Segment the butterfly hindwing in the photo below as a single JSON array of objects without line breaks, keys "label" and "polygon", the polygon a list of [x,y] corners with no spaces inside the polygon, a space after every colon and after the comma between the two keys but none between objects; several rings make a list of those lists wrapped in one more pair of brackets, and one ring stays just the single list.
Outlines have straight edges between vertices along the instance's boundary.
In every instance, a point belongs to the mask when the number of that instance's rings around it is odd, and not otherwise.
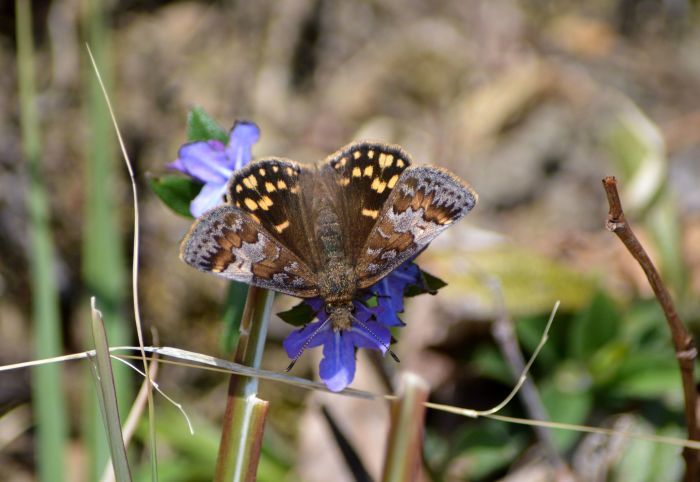
[{"label": "butterfly hindwing", "polygon": [[320,170],[328,177],[332,177],[341,221],[345,224],[346,248],[351,261],[357,262],[361,249],[373,227],[376,223],[385,203],[403,172],[411,163],[410,156],[397,146],[367,142],[357,142],[347,146],[327,158]]},{"label": "butterfly hindwing", "polygon": [[442,169],[430,166],[411,167],[404,171],[387,200],[375,224],[363,245],[356,267],[360,288],[369,287],[388,274],[406,260],[416,255],[444,230],[469,212],[476,204],[478,196],[468,185],[447,171]]},{"label": "butterfly hindwing", "polygon": [[227,278],[303,298],[318,296],[317,277],[300,258],[278,241],[257,222],[246,213],[231,205],[224,205],[213,209],[198,218],[181,244],[180,256],[183,261],[201,271],[211,272]]},{"label": "butterfly hindwing", "polygon": [[272,158],[252,162],[240,170],[236,171],[229,181],[227,196],[228,203],[249,214],[254,221],[259,223],[274,237],[308,265],[314,266],[308,258],[311,249],[309,232],[313,233],[312,229],[306,225],[309,216],[305,214],[304,197],[302,196],[303,184],[309,182],[313,172],[311,168],[287,159]]}]

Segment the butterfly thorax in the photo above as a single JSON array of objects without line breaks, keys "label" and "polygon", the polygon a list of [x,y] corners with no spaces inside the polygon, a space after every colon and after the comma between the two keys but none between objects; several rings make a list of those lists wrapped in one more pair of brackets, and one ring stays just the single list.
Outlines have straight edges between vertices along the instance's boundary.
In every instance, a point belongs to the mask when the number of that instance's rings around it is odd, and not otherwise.
[{"label": "butterfly thorax", "polygon": [[315,224],[314,229],[315,241],[318,248],[321,265],[318,278],[319,294],[326,304],[327,310],[331,316],[334,327],[340,329],[349,329],[350,322],[349,311],[357,290],[357,279],[354,268],[349,261],[345,248],[341,224],[323,184],[315,186],[313,206]]}]

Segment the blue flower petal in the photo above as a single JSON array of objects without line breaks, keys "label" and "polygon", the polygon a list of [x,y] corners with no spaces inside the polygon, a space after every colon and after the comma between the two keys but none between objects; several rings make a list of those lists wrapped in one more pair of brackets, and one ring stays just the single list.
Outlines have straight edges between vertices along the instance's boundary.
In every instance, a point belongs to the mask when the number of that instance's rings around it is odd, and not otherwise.
[{"label": "blue flower petal", "polygon": [[329,337],[328,332],[332,331],[332,326],[329,322],[321,331],[315,332],[323,325],[324,321],[319,321],[307,325],[290,333],[284,341],[283,345],[290,359],[291,358],[296,358],[300,353],[302,349],[311,348],[321,345],[329,341]]},{"label": "blue flower petal", "polygon": [[390,301],[385,307],[382,299],[380,298],[378,301],[378,308],[380,308],[379,313],[375,315],[377,322],[381,323],[382,325],[390,327],[399,326],[405,326],[405,324],[397,315],[397,311],[392,307]]},{"label": "blue flower petal", "polygon": [[205,184],[200,193],[190,204],[190,212],[197,218],[206,211],[223,203],[223,199],[228,181],[235,170],[243,167],[251,161],[252,155],[251,150],[253,145],[258,141],[260,134],[259,128],[253,122],[237,122],[231,131],[228,146],[217,140],[197,141],[183,145],[178,152],[178,158],[167,167],[181,171]]},{"label": "blue flower petal", "polygon": [[385,353],[391,341],[391,333],[387,328],[376,322],[372,321],[368,321],[362,324],[354,323],[347,334],[351,339],[353,345],[360,348],[378,349]]},{"label": "blue flower petal", "polygon": [[227,157],[230,163],[228,167],[235,170],[241,168],[250,162],[252,156],[251,151],[252,145],[258,141],[260,136],[260,131],[257,125],[251,122],[241,121],[237,121],[230,133],[230,139],[226,151]]},{"label": "blue flower petal", "polygon": [[329,389],[335,392],[341,391],[351,383],[354,377],[356,366],[354,347],[351,338],[346,331],[339,331],[329,330],[333,337],[324,344],[324,357],[320,364],[319,371],[319,375]]},{"label": "blue flower petal", "polygon": [[202,188],[200,192],[190,203],[190,212],[195,217],[199,217],[207,211],[216,207],[223,203],[223,197],[226,191],[226,183],[222,184],[214,183],[207,183]]},{"label": "blue flower petal", "polygon": [[214,140],[207,141],[198,141],[189,143],[182,146],[178,153],[178,158],[175,162],[171,163],[169,167],[179,170],[204,183],[221,183],[225,184],[232,173],[232,169],[228,167],[229,162],[227,158],[226,148],[220,141]]}]

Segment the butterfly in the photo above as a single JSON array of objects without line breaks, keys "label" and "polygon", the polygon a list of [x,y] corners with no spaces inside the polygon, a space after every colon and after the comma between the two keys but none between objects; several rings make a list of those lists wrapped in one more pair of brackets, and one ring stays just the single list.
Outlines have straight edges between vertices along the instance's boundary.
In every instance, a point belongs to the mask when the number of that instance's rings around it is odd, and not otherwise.
[{"label": "butterfly", "polygon": [[234,173],[228,182],[225,204],[210,210],[197,219],[182,242],[180,256],[183,261],[201,271],[214,273],[223,277],[302,298],[321,297],[334,330],[349,330],[353,322],[353,299],[424,249],[443,231],[467,214],[477,204],[478,194],[466,183],[445,169],[432,166],[412,166],[410,156],[399,146],[357,141],[345,147],[315,165],[308,165],[282,158],[268,158],[252,162]]}]

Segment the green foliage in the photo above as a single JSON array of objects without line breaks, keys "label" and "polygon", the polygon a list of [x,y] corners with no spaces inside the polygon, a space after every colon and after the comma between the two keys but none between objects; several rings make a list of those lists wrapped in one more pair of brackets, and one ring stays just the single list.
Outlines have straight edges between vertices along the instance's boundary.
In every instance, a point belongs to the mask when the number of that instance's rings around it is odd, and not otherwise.
[{"label": "green foliage", "polygon": [[307,304],[303,302],[300,302],[292,308],[286,311],[278,313],[277,314],[282,320],[294,326],[302,326],[312,321],[315,316],[314,310]]},{"label": "green foliage", "polygon": [[525,446],[527,437],[523,434],[513,434],[505,424],[491,420],[484,420],[477,425],[464,426],[456,430],[450,435],[427,432],[424,447],[424,455],[433,476],[433,480],[490,480],[489,476],[500,470],[506,468]]},{"label": "green foliage", "polygon": [[156,195],[160,198],[163,203],[176,213],[191,219],[193,218],[189,207],[191,202],[199,193],[203,185],[191,178],[177,175],[166,175],[159,177],[149,179],[150,186]]},{"label": "green foliage", "polygon": [[404,292],[404,297],[412,297],[427,293],[434,294],[439,290],[448,285],[443,280],[421,269],[422,285],[409,285]]},{"label": "green foliage", "polygon": [[613,300],[603,293],[599,292],[594,295],[589,305],[573,318],[570,329],[570,335],[567,340],[569,353],[575,358],[582,361],[590,358],[599,348],[612,340],[617,333],[620,315]]},{"label": "green foliage", "polygon": [[[529,378],[534,381],[550,420],[575,424],[598,425],[624,411],[636,413],[635,433],[640,426],[649,433],[670,433],[683,438],[682,421],[683,405],[680,375],[661,310],[655,300],[632,300],[625,304],[598,290],[581,310],[558,314],[550,333],[550,338],[532,367]],[[453,438],[444,443],[437,439],[430,439],[426,446],[426,458],[437,479],[450,471],[449,467],[467,467],[458,477],[470,480],[491,480],[489,475],[508,466],[525,446],[525,437],[532,437],[531,428],[499,424],[492,421],[479,421],[456,429],[456,435],[466,441],[462,446],[456,446]],[[678,449],[648,442],[635,441],[626,449],[610,480],[627,481],[677,480],[683,466]],[[481,377],[497,381],[509,389],[516,381],[498,349],[490,342],[482,342],[475,348],[470,362]],[[517,337],[526,357],[530,355],[541,338],[547,315],[519,317],[515,321]],[[552,430],[551,434],[558,452],[564,455],[575,449],[582,436],[576,432],[564,430]],[[528,418],[517,396],[505,410],[507,414]],[[501,440],[506,444],[514,437],[520,437],[513,456],[503,445],[491,444],[486,441]]]},{"label": "green foliage", "polygon": [[195,141],[218,140],[224,143],[228,143],[228,136],[225,130],[210,116],[200,107],[195,107],[188,113],[187,124],[187,138],[190,142]]}]

